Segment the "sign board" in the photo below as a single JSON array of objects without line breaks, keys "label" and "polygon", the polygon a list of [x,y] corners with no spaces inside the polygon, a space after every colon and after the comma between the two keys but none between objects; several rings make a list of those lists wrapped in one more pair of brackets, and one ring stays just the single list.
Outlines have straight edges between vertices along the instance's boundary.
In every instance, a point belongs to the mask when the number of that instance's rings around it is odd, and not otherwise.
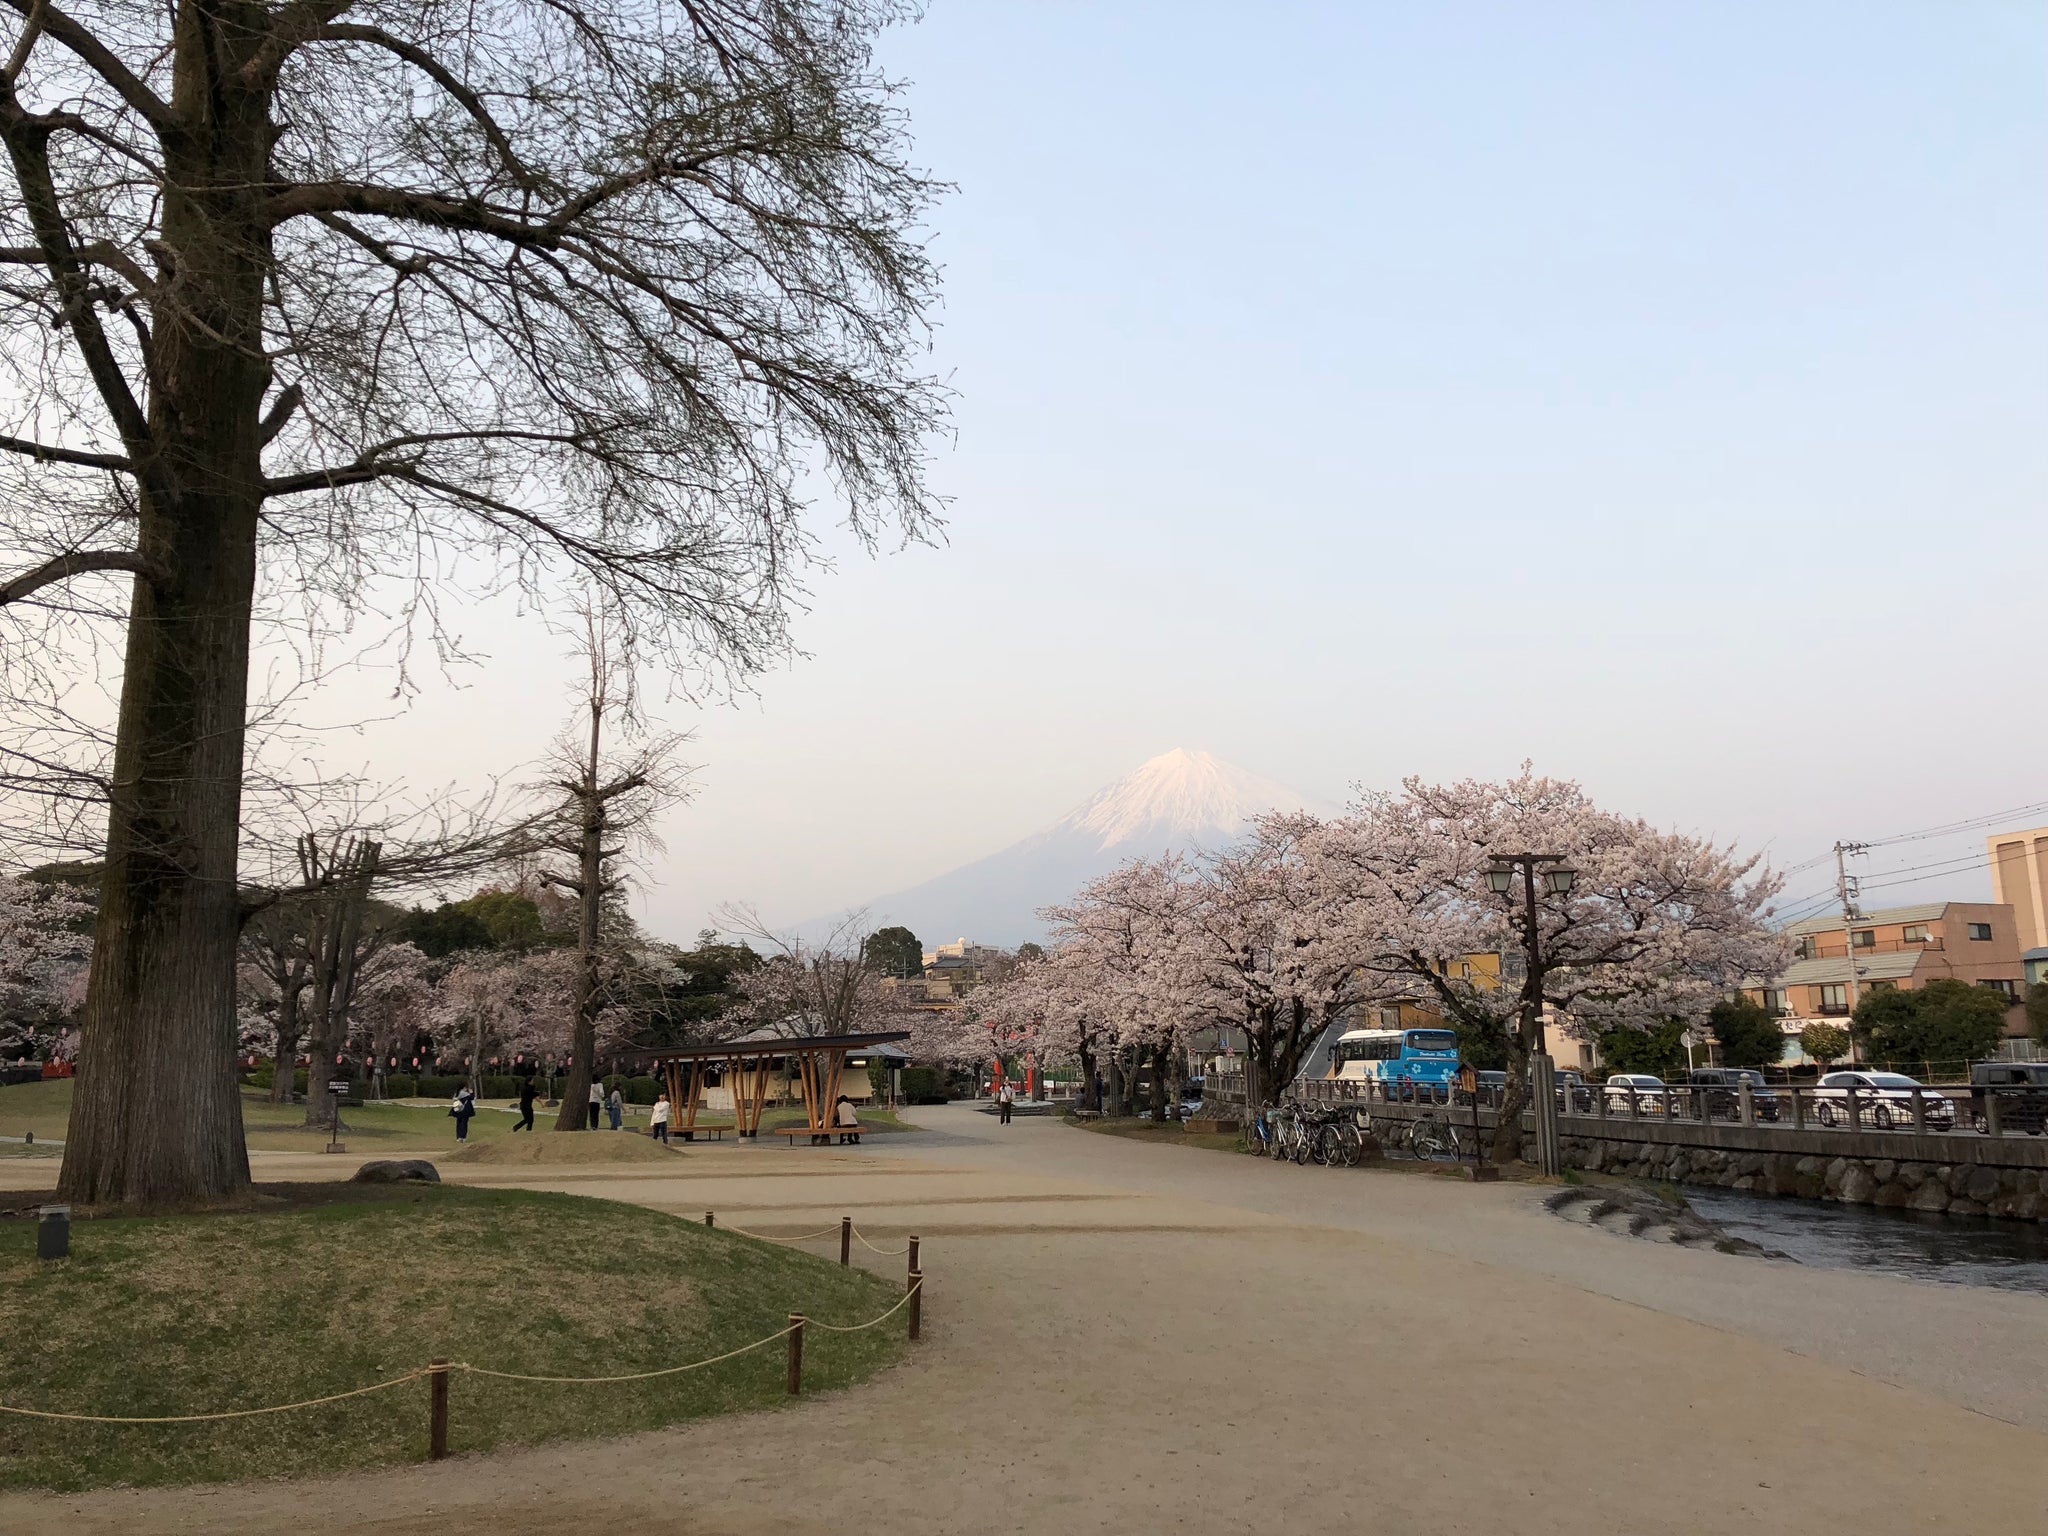
[{"label": "sign board", "polygon": [[1476,1095],[1478,1087],[1478,1070],[1469,1062],[1461,1065],[1458,1075],[1458,1083],[1460,1090],[1469,1095]]},{"label": "sign board", "polygon": [[351,1087],[349,1080],[330,1080],[327,1085],[328,1091],[333,1094],[345,1094]]}]

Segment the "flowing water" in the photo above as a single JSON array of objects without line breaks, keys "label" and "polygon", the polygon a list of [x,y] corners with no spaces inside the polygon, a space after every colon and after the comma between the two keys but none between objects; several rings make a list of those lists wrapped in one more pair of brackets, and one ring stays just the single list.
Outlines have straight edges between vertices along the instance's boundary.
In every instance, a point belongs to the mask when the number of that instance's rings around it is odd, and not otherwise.
[{"label": "flowing water", "polygon": [[1699,1214],[1737,1235],[1819,1267],[1868,1270],[1928,1281],[2048,1293],[2048,1224],[1761,1197],[1713,1189],[1688,1187],[1683,1194]]}]

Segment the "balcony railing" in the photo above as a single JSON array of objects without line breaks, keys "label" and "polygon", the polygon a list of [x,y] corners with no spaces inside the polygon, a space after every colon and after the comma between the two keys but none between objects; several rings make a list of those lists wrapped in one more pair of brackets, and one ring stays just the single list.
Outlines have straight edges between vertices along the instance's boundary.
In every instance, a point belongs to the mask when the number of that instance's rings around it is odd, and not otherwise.
[{"label": "balcony railing", "polygon": [[1806,943],[1801,950],[1803,958],[1846,958],[1852,953],[1859,955],[1911,952],[1926,950],[1941,951],[1944,946],[1941,938],[1932,937],[1921,940],[1885,940],[1866,945],[1850,945],[1846,943]]}]

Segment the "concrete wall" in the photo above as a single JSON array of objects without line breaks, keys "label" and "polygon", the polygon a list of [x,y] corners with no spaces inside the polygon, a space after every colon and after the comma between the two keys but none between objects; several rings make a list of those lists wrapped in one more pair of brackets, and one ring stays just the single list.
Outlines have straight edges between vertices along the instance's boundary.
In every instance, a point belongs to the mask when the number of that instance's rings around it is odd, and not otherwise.
[{"label": "concrete wall", "polygon": [[[1731,1124],[1618,1119],[1576,1114],[1560,1117],[1561,1142],[1567,1166],[1624,1176],[1718,1187],[1760,1194],[2026,1220],[2048,1220],[2048,1136],[1829,1130]],[[1374,1120],[1412,1119],[1427,1107],[1375,1102],[1368,1106]],[[1442,1108],[1463,1129],[1472,1122],[1469,1107]],[[1491,1128],[1493,1112],[1480,1110],[1480,1127]]]}]

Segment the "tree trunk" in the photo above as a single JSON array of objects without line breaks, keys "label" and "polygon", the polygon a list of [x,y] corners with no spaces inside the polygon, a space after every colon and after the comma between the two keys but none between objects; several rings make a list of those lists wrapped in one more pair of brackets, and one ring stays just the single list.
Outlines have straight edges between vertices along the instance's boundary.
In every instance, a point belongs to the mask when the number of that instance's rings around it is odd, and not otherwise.
[{"label": "tree trunk", "polygon": [[569,1077],[555,1131],[588,1129],[588,1094],[595,1077],[595,1025],[600,1003],[599,953],[601,908],[604,885],[604,805],[598,793],[600,716],[593,710],[579,867],[581,905],[579,915],[579,995],[573,1031]]},{"label": "tree trunk", "polygon": [[1526,1049],[1525,1038],[1518,1033],[1510,1042],[1506,1068],[1507,1080],[1497,1119],[1497,1126],[1491,1146],[1493,1159],[1498,1163],[1523,1160],[1524,1134],[1521,1117],[1530,1104],[1529,1082],[1531,1053]]},{"label": "tree trunk", "polygon": [[1150,1106],[1154,1124],[1164,1123],[1167,1117],[1168,1095],[1167,1071],[1169,1048],[1166,1043],[1153,1045],[1150,1052],[1152,1073],[1150,1092]]},{"label": "tree trunk", "polygon": [[1116,1115],[1122,1113],[1123,1097],[1121,1082],[1120,1051],[1113,1045],[1105,1054],[1105,1079],[1104,1102],[1100,1107],[1105,1115]]},{"label": "tree trunk", "polygon": [[[323,872],[333,882],[320,907],[311,937],[313,1006],[308,1044],[309,1065],[304,1127],[321,1130],[337,1124],[338,1107],[327,1085],[340,1065],[336,1059],[345,1051],[364,918],[381,851],[378,843],[364,840],[329,848]],[[322,857],[313,837],[302,839],[308,881],[323,874]]]},{"label": "tree trunk", "polygon": [[251,1182],[236,1077],[236,953],[240,921],[237,858],[252,608],[262,494],[260,410],[272,376],[261,330],[262,275],[270,264],[271,234],[259,214],[273,135],[266,86],[245,86],[237,73],[258,32],[224,28],[206,6],[180,7],[171,70],[172,98],[183,126],[167,138],[161,250],[175,255],[174,301],[152,306],[152,378],[137,495],[137,549],[161,574],[135,580],[128,625],[95,947],[60,1188],[65,1200],[154,1206],[233,1195]]},{"label": "tree trunk", "polygon": [[1082,1077],[1082,1090],[1081,1107],[1100,1113],[1102,1108],[1101,1098],[1096,1079],[1097,1064],[1095,1054],[1084,1038],[1079,1047],[1078,1053]]},{"label": "tree trunk", "polygon": [[291,1102],[301,1030],[300,989],[288,985],[280,989],[278,1030],[273,1060],[273,1081],[269,1097],[272,1103],[287,1104]]}]

